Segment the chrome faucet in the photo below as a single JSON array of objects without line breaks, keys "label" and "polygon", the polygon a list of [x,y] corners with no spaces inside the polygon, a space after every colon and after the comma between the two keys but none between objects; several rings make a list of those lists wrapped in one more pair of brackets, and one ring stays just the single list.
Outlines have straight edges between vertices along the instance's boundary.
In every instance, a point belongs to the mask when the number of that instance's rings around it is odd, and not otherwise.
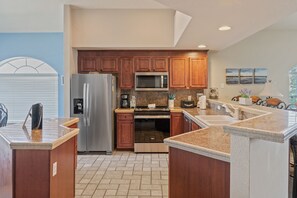
[{"label": "chrome faucet", "polygon": [[[240,109],[236,107],[234,107],[234,106],[230,104],[226,105],[228,104],[223,104],[222,107],[224,107],[226,112],[228,113],[234,118],[238,120],[239,120],[240,116],[239,118],[240,113]],[[234,110],[229,110],[231,109],[228,107],[230,107]]]}]

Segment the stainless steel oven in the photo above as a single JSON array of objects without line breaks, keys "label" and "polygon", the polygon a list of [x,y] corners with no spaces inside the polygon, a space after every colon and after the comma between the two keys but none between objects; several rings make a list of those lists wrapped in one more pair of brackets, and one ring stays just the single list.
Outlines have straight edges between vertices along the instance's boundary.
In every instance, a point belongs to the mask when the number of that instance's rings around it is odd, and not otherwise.
[{"label": "stainless steel oven", "polygon": [[165,108],[148,109],[142,108],[136,108],[134,113],[135,125],[135,131],[134,152],[168,152],[168,146],[163,143],[164,139],[170,136],[170,114],[169,109]]},{"label": "stainless steel oven", "polygon": [[168,91],[169,89],[168,80],[168,72],[136,72],[135,75],[135,90],[138,91]]}]

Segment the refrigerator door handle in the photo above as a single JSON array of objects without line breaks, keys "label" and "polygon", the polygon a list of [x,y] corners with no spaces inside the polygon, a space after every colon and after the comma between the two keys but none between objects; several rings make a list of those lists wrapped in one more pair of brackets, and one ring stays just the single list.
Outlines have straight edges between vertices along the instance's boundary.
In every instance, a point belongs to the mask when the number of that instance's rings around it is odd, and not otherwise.
[{"label": "refrigerator door handle", "polygon": [[85,127],[87,125],[86,120],[86,114],[87,113],[86,109],[87,111],[86,106],[86,99],[87,101],[86,95],[87,85],[85,82],[83,85],[83,110],[84,108],[83,116],[83,120]]},{"label": "refrigerator door handle", "polygon": [[87,126],[90,126],[90,111],[89,107],[90,97],[90,93],[89,86],[90,86],[88,82],[87,84],[87,115],[86,113]]}]

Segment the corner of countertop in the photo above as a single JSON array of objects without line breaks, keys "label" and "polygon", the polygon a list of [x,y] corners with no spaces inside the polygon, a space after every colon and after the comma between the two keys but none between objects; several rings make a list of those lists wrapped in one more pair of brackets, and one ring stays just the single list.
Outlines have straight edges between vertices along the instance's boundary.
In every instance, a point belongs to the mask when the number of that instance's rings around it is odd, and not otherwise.
[{"label": "corner of countertop", "polygon": [[115,113],[134,113],[134,108],[117,108],[116,110],[115,108]]}]

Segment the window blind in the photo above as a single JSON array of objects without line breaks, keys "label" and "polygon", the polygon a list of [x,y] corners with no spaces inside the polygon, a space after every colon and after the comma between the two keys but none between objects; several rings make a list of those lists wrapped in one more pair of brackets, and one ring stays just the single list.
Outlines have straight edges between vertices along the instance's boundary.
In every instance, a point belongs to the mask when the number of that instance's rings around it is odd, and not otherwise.
[{"label": "window blind", "polygon": [[0,103],[3,103],[8,109],[8,123],[23,122],[29,110],[33,104],[38,103],[42,103],[43,105],[44,118],[52,118],[58,116],[58,76],[55,74],[2,74],[0,77]]}]

